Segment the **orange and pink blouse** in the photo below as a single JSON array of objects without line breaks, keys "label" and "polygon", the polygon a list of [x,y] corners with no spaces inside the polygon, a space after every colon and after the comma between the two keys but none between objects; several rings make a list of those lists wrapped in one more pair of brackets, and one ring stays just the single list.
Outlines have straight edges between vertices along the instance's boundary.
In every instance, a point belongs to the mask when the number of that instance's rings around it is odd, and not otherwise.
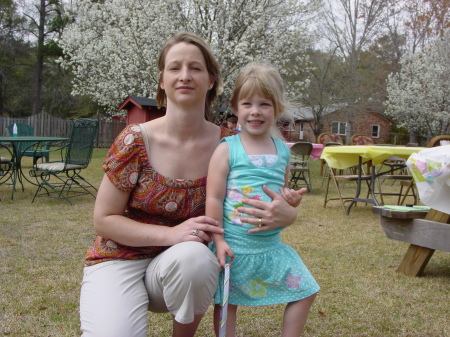
[{"label": "orange and pink blouse", "polygon": [[[194,180],[182,179],[174,179],[163,176],[153,169],[149,161],[140,126],[136,124],[131,124],[126,127],[115,140],[110,149],[103,164],[103,169],[110,180],[117,188],[123,191],[130,192],[130,196],[124,216],[142,223],[173,227],[190,218],[204,215],[205,211],[206,187],[206,176]],[[165,246],[131,247],[123,245],[104,237],[96,236],[93,247],[87,251],[85,259],[85,266],[116,259],[138,259],[151,258],[156,256],[169,247]],[[225,128],[221,128],[221,138],[235,134],[235,132]],[[220,139],[216,139],[218,144]]]}]

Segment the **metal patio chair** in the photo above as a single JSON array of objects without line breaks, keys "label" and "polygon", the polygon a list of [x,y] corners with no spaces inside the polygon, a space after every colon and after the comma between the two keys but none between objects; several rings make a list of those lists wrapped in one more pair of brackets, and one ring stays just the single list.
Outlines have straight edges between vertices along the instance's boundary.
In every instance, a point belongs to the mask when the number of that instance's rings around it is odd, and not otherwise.
[{"label": "metal patio chair", "polygon": [[440,135],[433,137],[430,141],[427,147],[431,147],[440,146],[440,141],[443,140],[450,141],[450,135]]},{"label": "metal patio chair", "polygon": [[[414,204],[417,204],[418,200],[414,189],[411,188],[414,183],[412,176],[408,171],[406,164],[406,159],[395,157],[384,161],[379,167],[378,172],[381,172],[385,167],[390,171],[386,174],[382,175],[377,179],[378,181],[379,192],[382,204],[385,204],[383,196],[398,196],[397,204],[401,206],[404,202],[407,196],[412,196],[414,200]],[[399,182],[400,190],[395,191],[386,193],[382,188],[382,184],[390,181],[392,187],[397,182]],[[419,145],[416,143],[409,143],[404,146],[409,147],[416,147]],[[404,194],[403,190],[404,186],[406,189]]]},{"label": "metal patio chair", "polygon": [[[343,145],[344,143],[341,137],[337,134],[329,132],[324,132],[326,133],[321,133],[317,138],[317,143],[322,144],[326,146],[330,144]],[[326,168],[326,164],[325,160],[321,159],[320,160],[320,172],[319,174],[323,177],[322,180],[322,187],[323,185],[324,176]]]},{"label": "metal patio chair", "polygon": [[13,185],[13,175],[14,165],[13,156],[12,152],[6,144],[2,143],[0,143],[0,185]]},{"label": "metal patio chair", "polygon": [[294,188],[302,186],[306,186],[308,192],[312,192],[312,186],[310,174],[309,164],[309,160],[310,154],[313,148],[312,143],[308,142],[295,142],[290,149],[292,155],[290,163],[290,170],[291,174],[290,183],[291,187]]},{"label": "metal patio chair", "polygon": [[97,134],[98,120],[90,119],[78,119],[72,121],[71,129],[68,144],[50,152],[59,152],[61,160],[35,164],[32,170],[30,171],[30,175],[36,178],[38,187],[35,194],[32,203],[38,197],[63,198],[71,204],[70,198],[88,194],[96,198],[92,192],[98,190],[84,178],[80,174],[83,169],[87,168],[91,160],[93,149]]},{"label": "metal patio chair", "polygon": [[374,142],[373,138],[364,134],[354,134],[350,139],[349,145],[373,145],[374,143]]}]

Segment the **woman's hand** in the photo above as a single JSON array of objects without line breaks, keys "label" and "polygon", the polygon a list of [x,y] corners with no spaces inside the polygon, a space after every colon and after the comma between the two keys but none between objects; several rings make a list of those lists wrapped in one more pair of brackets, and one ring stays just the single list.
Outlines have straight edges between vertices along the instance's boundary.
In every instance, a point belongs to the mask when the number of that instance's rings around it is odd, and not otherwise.
[{"label": "woman's hand", "polygon": [[224,230],[220,228],[218,222],[210,217],[204,216],[200,216],[195,218],[191,218],[172,228],[171,234],[174,241],[173,244],[174,244],[186,241],[195,241],[205,243],[211,242],[211,233],[223,234]]},{"label": "woman's hand", "polygon": [[288,203],[283,197],[264,185],[263,188],[264,192],[272,198],[272,202],[266,202],[258,200],[244,198],[241,202],[254,207],[239,207],[236,211],[251,215],[255,217],[244,217],[240,219],[242,222],[251,224],[257,227],[248,231],[250,233],[254,233],[274,229],[280,227],[285,227],[293,224],[297,216],[297,210]]}]

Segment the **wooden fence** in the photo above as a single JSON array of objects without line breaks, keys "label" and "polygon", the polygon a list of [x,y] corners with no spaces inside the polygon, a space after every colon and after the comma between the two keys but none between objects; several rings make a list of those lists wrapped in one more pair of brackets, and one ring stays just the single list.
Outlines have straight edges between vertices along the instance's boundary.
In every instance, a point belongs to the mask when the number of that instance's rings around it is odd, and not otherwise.
[{"label": "wooden fence", "polygon": [[[67,120],[55,117],[44,112],[37,115],[27,117],[19,118],[0,117],[0,136],[9,136],[7,126],[13,123],[24,123],[33,126],[35,132],[35,136],[69,137],[70,129],[70,120]],[[97,115],[92,119],[97,119],[99,122],[98,126],[97,139],[95,147],[102,148],[108,148],[117,136],[123,129],[126,125],[126,123],[112,120],[108,117],[101,115]]]}]

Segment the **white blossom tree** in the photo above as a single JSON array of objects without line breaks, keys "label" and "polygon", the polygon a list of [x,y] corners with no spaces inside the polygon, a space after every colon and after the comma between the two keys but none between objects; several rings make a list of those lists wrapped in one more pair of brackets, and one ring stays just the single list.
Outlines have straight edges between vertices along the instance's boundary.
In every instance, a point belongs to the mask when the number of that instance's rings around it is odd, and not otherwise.
[{"label": "white blossom tree", "polygon": [[131,94],[147,97],[154,96],[157,86],[157,56],[162,45],[171,35],[179,31],[188,31],[200,35],[210,43],[222,67],[225,85],[223,94],[219,99],[219,104],[228,99],[237,70],[250,61],[261,60],[273,63],[282,69],[294,52],[298,54],[307,35],[304,22],[309,14],[315,7],[316,0],[304,5],[300,0],[264,0],[258,1],[240,0],[105,0],[100,3],[88,0],[78,0],[74,11],[77,15],[73,23],[65,30],[61,43],[67,57],[62,60],[63,65],[72,68],[75,75],[73,94],[90,95],[99,103],[115,109],[125,97]]},{"label": "white blossom tree", "polygon": [[387,83],[388,99],[386,107],[386,113],[398,121],[400,125],[428,138],[438,135],[450,133],[450,30],[447,30],[442,38],[438,39],[420,52],[404,54],[400,62],[402,67],[400,72],[390,75]]}]

